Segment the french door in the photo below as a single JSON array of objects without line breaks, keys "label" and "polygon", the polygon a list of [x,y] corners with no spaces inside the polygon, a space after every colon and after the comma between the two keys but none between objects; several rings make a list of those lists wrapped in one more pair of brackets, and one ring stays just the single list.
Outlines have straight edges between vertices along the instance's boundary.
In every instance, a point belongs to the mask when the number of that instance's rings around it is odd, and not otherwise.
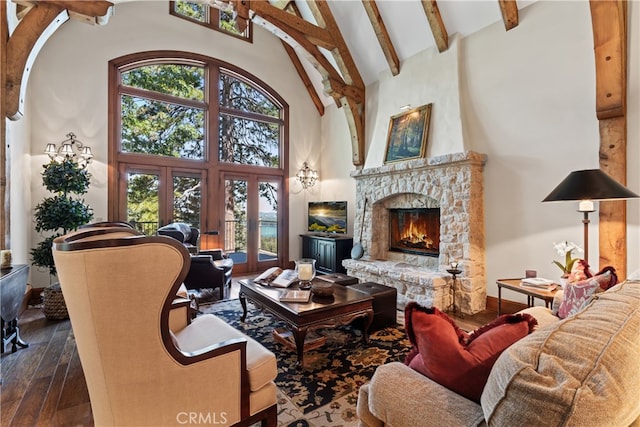
[{"label": "french door", "polygon": [[206,170],[177,168],[162,166],[120,164],[119,218],[123,218],[129,222],[146,235],[154,235],[158,228],[172,222],[183,222],[201,230],[206,229],[206,196],[206,191],[202,191],[206,178]]},{"label": "french door", "polygon": [[284,243],[283,222],[283,214],[279,208],[282,204],[282,179],[278,177],[265,177],[228,173],[222,173],[222,188],[220,192],[223,196],[224,203],[221,204],[221,215],[224,225],[221,229],[225,252],[234,260],[234,272],[251,272],[262,271],[272,266],[283,265],[284,260],[280,249]]}]

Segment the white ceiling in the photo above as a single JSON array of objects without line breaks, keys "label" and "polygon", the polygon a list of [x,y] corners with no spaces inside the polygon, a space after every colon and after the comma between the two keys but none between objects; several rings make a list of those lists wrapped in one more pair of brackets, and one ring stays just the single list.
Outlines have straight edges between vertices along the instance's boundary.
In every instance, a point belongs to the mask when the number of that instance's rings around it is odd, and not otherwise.
[{"label": "white ceiling", "polygon": [[[375,82],[381,72],[388,71],[389,67],[361,0],[328,0],[329,5],[363,80],[366,86]],[[401,70],[403,61],[423,50],[436,46],[423,8],[419,0],[377,0],[376,4],[400,62]],[[438,0],[437,4],[448,34],[457,34],[464,37],[496,22],[503,21],[498,0]],[[304,60],[305,54],[297,48],[298,56],[303,60],[303,64],[325,106],[332,104],[334,99],[323,95],[321,76],[309,62]],[[315,23],[305,0],[294,0],[302,16],[307,20]],[[517,0],[519,10],[537,0]],[[323,52],[334,65],[333,59],[328,52]]]},{"label": "white ceiling", "polygon": [[[381,72],[388,71],[389,67],[361,0],[327,0],[331,10],[364,82],[366,86],[376,81]],[[376,4],[400,62],[400,68],[402,73],[402,62],[421,51],[436,46],[423,8],[419,0],[376,0]],[[462,38],[502,19],[498,0],[437,0],[437,5],[449,36],[458,33]],[[294,47],[325,106],[332,104],[335,100],[323,94],[322,77],[310,62],[305,59],[308,55],[294,43]],[[306,0],[294,0],[303,18],[315,24],[314,20]],[[517,0],[517,5],[520,10],[538,0]],[[331,53],[320,49],[339,72]],[[110,0],[117,4],[134,0]],[[216,0],[201,0],[215,4]],[[268,0],[273,3],[279,0]]]}]

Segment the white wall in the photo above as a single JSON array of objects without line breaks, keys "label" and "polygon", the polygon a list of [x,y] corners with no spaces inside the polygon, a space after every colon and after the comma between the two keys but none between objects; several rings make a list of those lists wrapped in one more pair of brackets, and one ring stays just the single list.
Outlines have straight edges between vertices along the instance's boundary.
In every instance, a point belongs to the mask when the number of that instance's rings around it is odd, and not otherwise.
[{"label": "white wall", "polygon": [[[366,167],[382,165],[390,116],[398,113],[400,105],[434,103],[427,156],[469,149],[489,154],[485,172],[485,200],[488,294],[496,296],[495,278],[521,275],[524,269],[535,269],[543,276],[555,277],[552,242],[566,239],[582,244],[580,217],[572,203],[545,204],[539,203],[570,171],[598,167],[598,125],[595,117],[593,44],[588,2],[539,1],[520,11],[520,26],[506,32],[501,21],[461,40],[454,36],[448,52],[425,51],[403,62],[398,77],[384,72],[379,81],[367,87],[365,143]],[[285,98],[291,108],[290,176],[294,175],[305,160],[320,172],[320,184],[305,192],[294,179],[290,180],[290,259],[294,259],[300,254],[298,234],[306,228],[306,203],[310,200],[349,200],[349,233],[354,231],[355,184],[348,174],[355,169],[351,162],[350,136],[343,111],[330,105],[321,120],[278,40],[257,28],[253,46],[168,15],[166,2],[132,2],[117,5],[109,24],[101,28],[70,21],[54,34],[41,51],[30,77],[27,106],[30,117],[8,126],[12,157],[11,222],[12,246],[15,260],[28,262],[28,250],[39,241],[32,223],[33,207],[46,195],[41,185],[39,172],[46,159],[41,150],[47,142],[59,142],[70,130],[94,149],[93,180],[87,199],[98,217],[106,218],[107,104],[107,61],[113,58],[138,51],[161,49],[186,50],[215,57],[240,66],[265,81]],[[639,86],[640,1],[629,1],[628,188],[640,193],[640,90]],[[640,200],[628,201],[628,272],[640,269]],[[597,265],[598,214],[591,214],[590,241],[591,264]],[[438,95],[437,87],[448,87],[458,95]],[[36,286],[49,283],[45,274],[36,280]],[[450,127],[451,133],[439,132]]]},{"label": "white wall", "polygon": [[[85,200],[93,208],[95,219],[107,219],[107,127],[108,123],[107,76],[109,60],[127,54],[151,50],[172,50],[187,51],[206,55],[231,63],[253,74],[277,91],[290,106],[290,176],[294,175],[312,151],[310,147],[318,147],[320,138],[320,117],[302,83],[278,39],[255,25],[253,45],[169,15],[167,2],[127,2],[116,5],[115,12],[106,26],[98,27],[70,21],[57,31],[45,45],[34,64],[29,83],[28,102],[31,108],[30,140],[24,142],[31,146],[31,167],[34,176],[31,182],[32,208],[47,195],[36,172],[48,161],[42,150],[47,142],[59,142],[72,130],[81,141],[92,147],[95,157],[90,169],[93,176],[90,188]],[[300,251],[299,233],[306,229],[306,195],[295,191],[297,183],[291,180],[290,211],[290,259],[298,258]],[[23,219],[14,217],[15,227],[31,232],[29,247],[35,246],[41,237],[33,230],[32,211]],[[48,274],[32,271],[31,283],[38,287],[48,285]],[[18,207],[12,204],[12,211]],[[305,215],[298,214],[304,209]]]},{"label": "white wall", "polygon": [[[588,2],[539,1],[521,10],[519,26],[506,32],[501,21],[461,40],[454,38],[448,51],[439,54],[433,50],[426,50],[403,62],[398,76],[383,74],[378,82],[367,87],[366,168],[383,164],[389,118],[404,104],[420,105],[434,102],[427,156],[470,150],[488,154],[485,170],[485,206],[488,295],[497,296],[496,278],[521,277],[526,269],[536,269],[540,276],[555,278],[561,273],[551,262],[558,257],[552,246],[554,241],[569,240],[582,245],[582,226],[576,203],[541,203],[542,199],[571,171],[598,167],[599,132],[595,109],[595,77],[591,20]],[[638,18],[640,2],[630,2],[630,44],[628,164],[628,188],[640,193],[639,163],[638,54]],[[339,174],[324,157],[329,154],[332,159],[349,156],[347,139],[335,140],[332,131],[344,124],[338,115],[326,114],[323,119],[323,174]],[[640,269],[639,244],[639,200],[628,201],[629,241],[628,272]],[[594,269],[598,268],[598,215],[594,212],[590,229],[590,259]],[[351,185],[344,185],[344,198],[352,200],[355,196]],[[522,300],[518,295],[504,295],[507,299]]]}]

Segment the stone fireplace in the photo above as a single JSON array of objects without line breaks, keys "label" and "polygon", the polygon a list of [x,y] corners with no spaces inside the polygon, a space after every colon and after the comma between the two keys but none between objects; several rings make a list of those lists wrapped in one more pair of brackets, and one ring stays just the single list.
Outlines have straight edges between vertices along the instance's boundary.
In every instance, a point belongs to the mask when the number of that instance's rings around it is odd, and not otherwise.
[{"label": "stone fireplace", "polygon": [[[465,152],[389,164],[374,168],[353,171],[351,175],[356,181],[355,241],[360,241],[365,249],[365,256],[358,260],[349,259],[343,262],[348,274],[365,281],[371,281],[398,288],[398,308],[403,308],[408,301],[416,301],[426,306],[435,306],[445,311],[453,306],[453,280],[446,271],[452,261],[457,261],[462,273],[455,282],[455,306],[464,313],[475,313],[485,308],[486,292],[483,181],[483,170],[487,156],[474,152]],[[360,236],[360,224],[364,224]]]}]

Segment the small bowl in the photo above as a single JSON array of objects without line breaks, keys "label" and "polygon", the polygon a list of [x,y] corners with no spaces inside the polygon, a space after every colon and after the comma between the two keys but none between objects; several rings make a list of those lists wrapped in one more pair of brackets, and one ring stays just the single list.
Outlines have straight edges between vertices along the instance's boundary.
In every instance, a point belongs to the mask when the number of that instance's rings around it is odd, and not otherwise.
[{"label": "small bowl", "polygon": [[325,297],[332,296],[334,291],[333,284],[331,283],[313,283],[311,289],[314,295]]}]

